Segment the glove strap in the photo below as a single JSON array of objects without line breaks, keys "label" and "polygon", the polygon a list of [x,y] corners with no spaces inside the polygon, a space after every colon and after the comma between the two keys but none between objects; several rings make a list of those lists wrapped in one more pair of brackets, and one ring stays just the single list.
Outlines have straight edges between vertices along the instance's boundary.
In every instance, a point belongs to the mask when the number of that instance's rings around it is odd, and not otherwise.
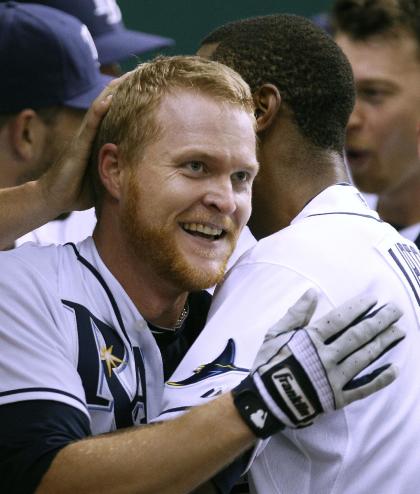
[{"label": "glove strap", "polygon": [[248,376],[236,387],[232,391],[235,406],[243,420],[256,436],[264,439],[283,429],[285,427],[283,423],[274,416],[262,400],[253,380],[251,376]]}]

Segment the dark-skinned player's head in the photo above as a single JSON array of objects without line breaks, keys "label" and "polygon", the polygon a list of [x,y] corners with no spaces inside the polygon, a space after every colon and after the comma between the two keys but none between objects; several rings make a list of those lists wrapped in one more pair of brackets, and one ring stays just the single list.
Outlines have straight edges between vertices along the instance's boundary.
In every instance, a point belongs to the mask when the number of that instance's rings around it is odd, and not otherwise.
[{"label": "dark-skinned player's head", "polygon": [[234,68],[250,86],[253,93],[265,84],[271,84],[277,87],[284,103],[290,107],[295,121],[301,134],[318,148],[342,152],[346,125],[354,104],[355,93],[351,68],[343,53],[329,36],[307,19],[295,15],[279,14],[236,21],[220,27],[207,36],[201,43],[201,52],[207,45],[215,48],[211,53],[210,58]]}]

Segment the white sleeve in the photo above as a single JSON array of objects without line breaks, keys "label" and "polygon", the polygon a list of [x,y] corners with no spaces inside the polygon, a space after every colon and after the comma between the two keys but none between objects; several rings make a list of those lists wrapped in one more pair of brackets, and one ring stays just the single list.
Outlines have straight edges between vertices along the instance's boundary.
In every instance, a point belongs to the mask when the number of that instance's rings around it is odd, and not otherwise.
[{"label": "white sleeve", "polygon": [[77,369],[77,342],[70,318],[66,315],[59,296],[56,282],[36,269],[36,258],[33,265],[10,252],[0,254],[0,346],[1,350],[0,367],[0,404],[31,400],[54,400],[76,407],[89,416],[86,406],[84,390]]},{"label": "white sleeve", "polygon": [[216,292],[205,328],[190,349],[170,379],[165,385],[162,419],[169,418],[192,406],[199,405],[237,385],[247,374],[251,368],[257,352],[268,329],[284,315],[288,309],[308,288],[313,287],[320,293],[320,300],[316,314],[324,313],[333,306],[314,280],[309,279],[301,274],[283,266],[262,262],[260,263],[244,263],[234,267],[221,287]]}]

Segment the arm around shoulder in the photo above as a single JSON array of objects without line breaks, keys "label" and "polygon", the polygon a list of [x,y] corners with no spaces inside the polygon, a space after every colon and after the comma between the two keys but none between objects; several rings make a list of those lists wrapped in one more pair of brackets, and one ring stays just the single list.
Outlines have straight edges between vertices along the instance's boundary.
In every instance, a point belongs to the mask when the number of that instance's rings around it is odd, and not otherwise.
[{"label": "arm around shoulder", "polygon": [[189,492],[211,477],[218,471],[251,446],[256,438],[240,417],[233,403],[231,394],[226,394],[208,404],[199,407],[174,420],[139,428],[131,428],[124,431],[95,437],[76,442],[62,449],[55,459],[40,484],[36,494],[78,492],[101,493],[105,491],[110,494],[131,493],[150,493],[172,494]]}]

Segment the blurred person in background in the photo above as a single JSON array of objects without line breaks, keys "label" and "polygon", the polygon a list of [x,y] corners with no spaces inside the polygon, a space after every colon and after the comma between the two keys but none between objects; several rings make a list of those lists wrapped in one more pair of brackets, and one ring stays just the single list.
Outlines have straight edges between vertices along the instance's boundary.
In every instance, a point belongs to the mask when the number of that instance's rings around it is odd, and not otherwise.
[{"label": "blurred person in background", "polygon": [[81,210],[92,205],[92,198],[85,173],[93,140],[100,122],[110,105],[112,94],[116,87],[125,76],[113,80],[96,99],[91,106],[74,138],[61,157],[54,163],[38,178],[10,187],[0,188],[0,249],[7,249],[21,236],[70,211]]},{"label": "blurred person in background", "polygon": [[[87,27],[68,14],[45,6],[29,4],[25,5],[12,2],[0,3],[0,64],[7,68],[0,81],[0,188],[14,187],[38,179],[51,165],[59,160],[61,154],[78,130],[86,110],[111,78],[100,73],[96,49]],[[85,212],[70,215],[65,221],[54,221],[44,226],[45,240],[49,243],[58,238],[66,239],[75,229],[82,239],[90,234],[95,223],[95,218]],[[38,240],[37,231],[27,239]]]},{"label": "blurred person in background", "polygon": [[356,104],[347,128],[346,153],[354,182],[364,193],[368,193],[367,199],[377,210],[381,218],[394,226],[406,237],[420,245],[420,160],[416,134],[420,120],[420,2],[416,0],[335,0],[332,10],[331,17],[335,40],[342,49],[352,65],[357,91]]}]

